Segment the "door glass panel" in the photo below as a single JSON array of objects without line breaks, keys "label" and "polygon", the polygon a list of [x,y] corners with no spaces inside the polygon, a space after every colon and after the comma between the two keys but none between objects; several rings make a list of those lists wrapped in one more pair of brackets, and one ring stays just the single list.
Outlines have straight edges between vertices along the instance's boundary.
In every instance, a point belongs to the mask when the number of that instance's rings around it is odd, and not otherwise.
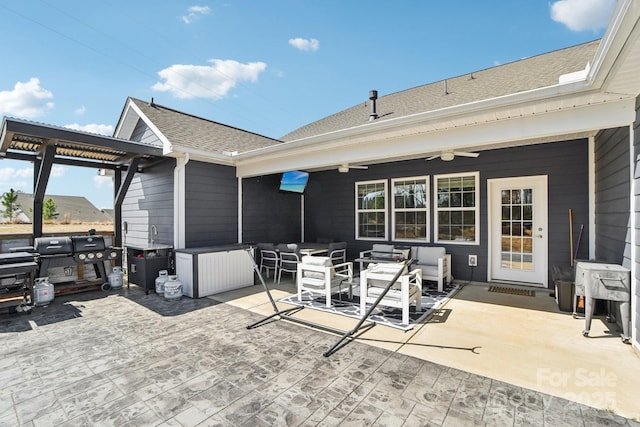
[{"label": "door glass panel", "polygon": [[533,246],[534,242],[533,237],[533,189],[530,188],[501,190],[501,221],[502,225],[501,250],[501,268],[515,270],[533,270],[534,261],[533,256]]}]

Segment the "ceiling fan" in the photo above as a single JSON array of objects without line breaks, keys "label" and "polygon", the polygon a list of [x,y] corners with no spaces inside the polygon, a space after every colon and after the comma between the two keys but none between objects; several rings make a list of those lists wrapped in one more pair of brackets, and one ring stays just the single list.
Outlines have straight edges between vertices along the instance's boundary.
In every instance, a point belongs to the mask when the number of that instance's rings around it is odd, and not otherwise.
[{"label": "ceiling fan", "polygon": [[443,150],[441,153],[427,158],[426,160],[432,160],[438,158],[444,161],[449,161],[453,160],[456,156],[465,157],[477,158],[479,155],[479,153],[468,152],[451,150]]},{"label": "ceiling fan", "polygon": [[360,165],[350,165],[347,163],[343,164],[341,164],[338,168],[338,172],[343,173],[348,173],[350,169],[368,169],[368,166]]}]

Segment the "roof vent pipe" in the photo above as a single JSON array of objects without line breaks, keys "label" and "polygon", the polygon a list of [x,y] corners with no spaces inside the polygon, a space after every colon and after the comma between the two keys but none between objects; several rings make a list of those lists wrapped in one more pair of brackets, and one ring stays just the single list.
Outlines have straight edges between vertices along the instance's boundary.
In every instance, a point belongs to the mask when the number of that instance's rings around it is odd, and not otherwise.
[{"label": "roof vent pipe", "polygon": [[371,102],[371,111],[369,117],[369,121],[372,121],[378,118],[378,116],[376,110],[376,101],[378,97],[378,93],[377,90],[371,90],[369,93],[369,99]]}]

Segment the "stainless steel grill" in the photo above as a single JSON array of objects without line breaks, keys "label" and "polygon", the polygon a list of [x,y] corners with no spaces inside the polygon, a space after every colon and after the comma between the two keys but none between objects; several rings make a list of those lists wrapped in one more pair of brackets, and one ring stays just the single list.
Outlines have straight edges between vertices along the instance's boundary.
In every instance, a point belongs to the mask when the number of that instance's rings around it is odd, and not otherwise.
[{"label": "stainless steel grill", "polygon": [[630,270],[615,264],[594,263],[588,262],[577,262],[576,267],[574,305],[574,315],[576,296],[584,296],[585,300],[585,328],[583,332],[583,336],[588,336],[594,309],[595,299],[600,299],[619,303],[619,309],[620,319],[622,326],[622,341],[629,344],[630,338],[629,333],[630,303]]},{"label": "stainless steel grill", "polygon": [[98,235],[83,235],[85,236],[57,237],[42,237],[34,239],[34,250],[38,255],[40,267],[39,272],[40,277],[47,276],[48,269],[52,260],[59,258],[72,258],[75,263],[82,264],[93,264],[96,271],[96,275],[105,282],[108,279],[104,265],[104,261],[119,259],[122,255],[122,248],[112,247],[106,247],[104,236]]}]

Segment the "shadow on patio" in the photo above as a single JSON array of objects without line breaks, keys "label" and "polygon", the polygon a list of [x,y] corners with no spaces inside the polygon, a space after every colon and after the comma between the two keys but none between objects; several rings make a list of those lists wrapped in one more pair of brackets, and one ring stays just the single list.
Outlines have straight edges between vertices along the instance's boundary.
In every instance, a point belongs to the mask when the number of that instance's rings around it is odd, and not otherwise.
[{"label": "shadow on patio", "polygon": [[[459,291],[429,318],[412,330],[406,332],[379,324],[357,335],[357,341],[490,378],[602,409],[606,409],[630,418],[640,418],[640,410],[636,401],[637,385],[640,381],[640,357],[632,347],[622,343],[616,325],[607,323],[602,316],[594,317],[589,338],[583,337],[584,317],[574,319],[571,313],[561,312],[547,289],[535,289],[534,296],[528,296],[489,292],[490,285],[486,283],[464,283]],[[273,309],[261,285],[213,296],[212,298],[266,316],[273,314]],[[358,322],[354,319],[307,308],[298,312],[295,316],[337,329],[350,330]],[[285,296],[295,293],[295,283],[289,280],[278,285],[266,281],[276,301]],[[280,310],[291,306],[277,303]]]}]

